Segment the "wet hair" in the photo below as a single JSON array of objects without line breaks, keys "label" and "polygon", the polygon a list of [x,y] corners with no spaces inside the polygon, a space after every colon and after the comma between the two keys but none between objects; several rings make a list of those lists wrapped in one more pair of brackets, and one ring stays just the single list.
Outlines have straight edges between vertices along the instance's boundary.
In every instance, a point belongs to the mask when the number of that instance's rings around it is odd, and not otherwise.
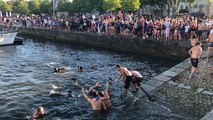
[{"label": "wet hair", "polygon": [[103,95],[102,91],[99,91],[99,95],[102,97],[104,97],[104,93]]},{"label": "wet hair", "polygon": [[118,64],[115,66],[118,68],[122,67]]},{"label": "wet hair", "polygon": [[68,92],[68,97],[71,97],[72,95],[71,96],[72,92],[70,89]]},{"label": "wet hair", "polygon": [[196,46],[201,45],[201,42],[197,41],[199,42],[196,42],[195,46],[196,44]]},{"label": "wet hair", "polygon": [[58,68],[54,68],[54,71],[52,72],[59,72],[60,69]]},{"label": "wet hair", "polygon": [[82,66],[78,67],[81,69],[79,70],[83,70],[83,67]]},{"label": "wet hair", "polygon": [[98,95],[96,91],[93,91],[92,94],[93,98],[99,97],[98,96]]}]

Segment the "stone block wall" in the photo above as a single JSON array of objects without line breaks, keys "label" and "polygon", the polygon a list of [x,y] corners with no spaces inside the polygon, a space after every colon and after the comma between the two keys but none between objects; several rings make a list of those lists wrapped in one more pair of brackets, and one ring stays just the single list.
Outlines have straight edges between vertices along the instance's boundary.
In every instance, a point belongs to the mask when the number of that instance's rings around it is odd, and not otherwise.
[{"label": "stone block wall", "polygon": [[46,29],[36,28],[20,28],[20,34],[33,36],[35,37],[44,38],[52,40],[63,41],[75,44],[79,44],[88,46],[101,48],[119,51],[136,54],[143,55],[147,55],[161,57],[165,58],[182,60],[189,57],[188,52],[189,48],[190,50],[190,45],[189,41],[173,41],[175,40],[168,41],[165,45],[165,41],[161,40],[146,39],[144,40],[140,37],[125,36],[100,34],[93,33],[75,32],[59,31]]}]

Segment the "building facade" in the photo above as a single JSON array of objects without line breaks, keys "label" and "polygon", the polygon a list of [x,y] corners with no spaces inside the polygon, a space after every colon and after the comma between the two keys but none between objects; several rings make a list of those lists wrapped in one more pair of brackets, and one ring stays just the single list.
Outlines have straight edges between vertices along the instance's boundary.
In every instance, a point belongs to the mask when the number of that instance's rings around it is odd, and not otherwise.
[{"label": "building facade", "polygon": [[[213,14],[213,0],[195,0],[195,2],[191,4],[188,3],[187,0],[184,1],[186,2],[180,2],[177,9],[177,13],[180,15],[191,14],[189,15],[198,16],[196,17],[201,16],[207,16],[211,17]],[[159,8],[155,6],[155,7],[148,5],[146,5],[142,7],[141,12],[144,13],[152,14],[156,15],[160,15],[159,12],[160,14]],[[170,13],[169,10],[168,11],[169,7],[168,5],[167,5],[163,11],[162,10],[161,14],[163,13],[162,17],[163,16],[170,16],[174,14],[173,12],[172,14],[172,10],[170,7]]]},{"label": "building facade", "polygon": [[213,5],[209,3],[212,3],[208,0],[195,0],[195,2],[191,4],[188,3],[187,0],[184,1],[186,2],[181,2],[179,5],[178,10],[179,14],[190,14],[194,16],[207,16],[205,17],[212,15],[210,14],[211,10],[210,12],[210,7]]}]

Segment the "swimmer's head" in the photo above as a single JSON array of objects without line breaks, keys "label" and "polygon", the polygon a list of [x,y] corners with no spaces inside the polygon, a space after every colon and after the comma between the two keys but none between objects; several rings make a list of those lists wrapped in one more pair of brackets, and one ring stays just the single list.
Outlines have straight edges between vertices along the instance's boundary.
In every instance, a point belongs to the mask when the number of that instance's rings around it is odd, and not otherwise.
[{"label": "swimmer's head", "polygon": [[192,39],[197,39],[197,35],[195,33],[192,37]]},{"label": "swimmer's head", "polygon": [[115,66],[118,68],[122,67],[118,64]]},{"label": "swimmer's head", "polygon": [[111,76],[108,80],[109,83],[112,83],[112,79]]},{"label": "swimmer's head", "polygon": [[83,70],[83,67],[81,66],[78,68],[81,70]]},{"label": "swimmer's head", "polygon": [[99,91],[99,95],[102,97],[104,97],[104,91],[100,90],[102,91]]},{"label": "swimmer's head", "polygon": [[54,72],[58,72],[58,68],[54,68]]},{"label": "swimmer's head", "polygon": [[38,106],[37,112],[42,115],[46,114],[45,113],[45,111],[43,107],[41,105],[39,108]]},{"label": "swimmer's head", "polygon": [[68,97],[71,97],[72,95],[72,91],[70,89],[68,92]]},{"label": "swimmer's head", "polygon": [[93,91],[92,94],[93,98],[99,97],[98,96],[98,95],[96,91]]},{"label": "swimmer's head", "polygon": [[99,82],[97,81],[96,80],[95,86],[99,86]]}]

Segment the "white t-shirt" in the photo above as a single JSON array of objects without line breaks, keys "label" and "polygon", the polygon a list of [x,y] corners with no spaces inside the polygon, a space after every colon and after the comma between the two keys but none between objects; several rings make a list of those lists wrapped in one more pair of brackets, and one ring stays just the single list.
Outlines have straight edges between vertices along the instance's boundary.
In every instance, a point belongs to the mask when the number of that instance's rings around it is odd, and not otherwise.
[{"label": "white t-shirt", "polygon": [[188,33],[190,27],[191,26],[187,25],[185,27],[185,33]]}]

